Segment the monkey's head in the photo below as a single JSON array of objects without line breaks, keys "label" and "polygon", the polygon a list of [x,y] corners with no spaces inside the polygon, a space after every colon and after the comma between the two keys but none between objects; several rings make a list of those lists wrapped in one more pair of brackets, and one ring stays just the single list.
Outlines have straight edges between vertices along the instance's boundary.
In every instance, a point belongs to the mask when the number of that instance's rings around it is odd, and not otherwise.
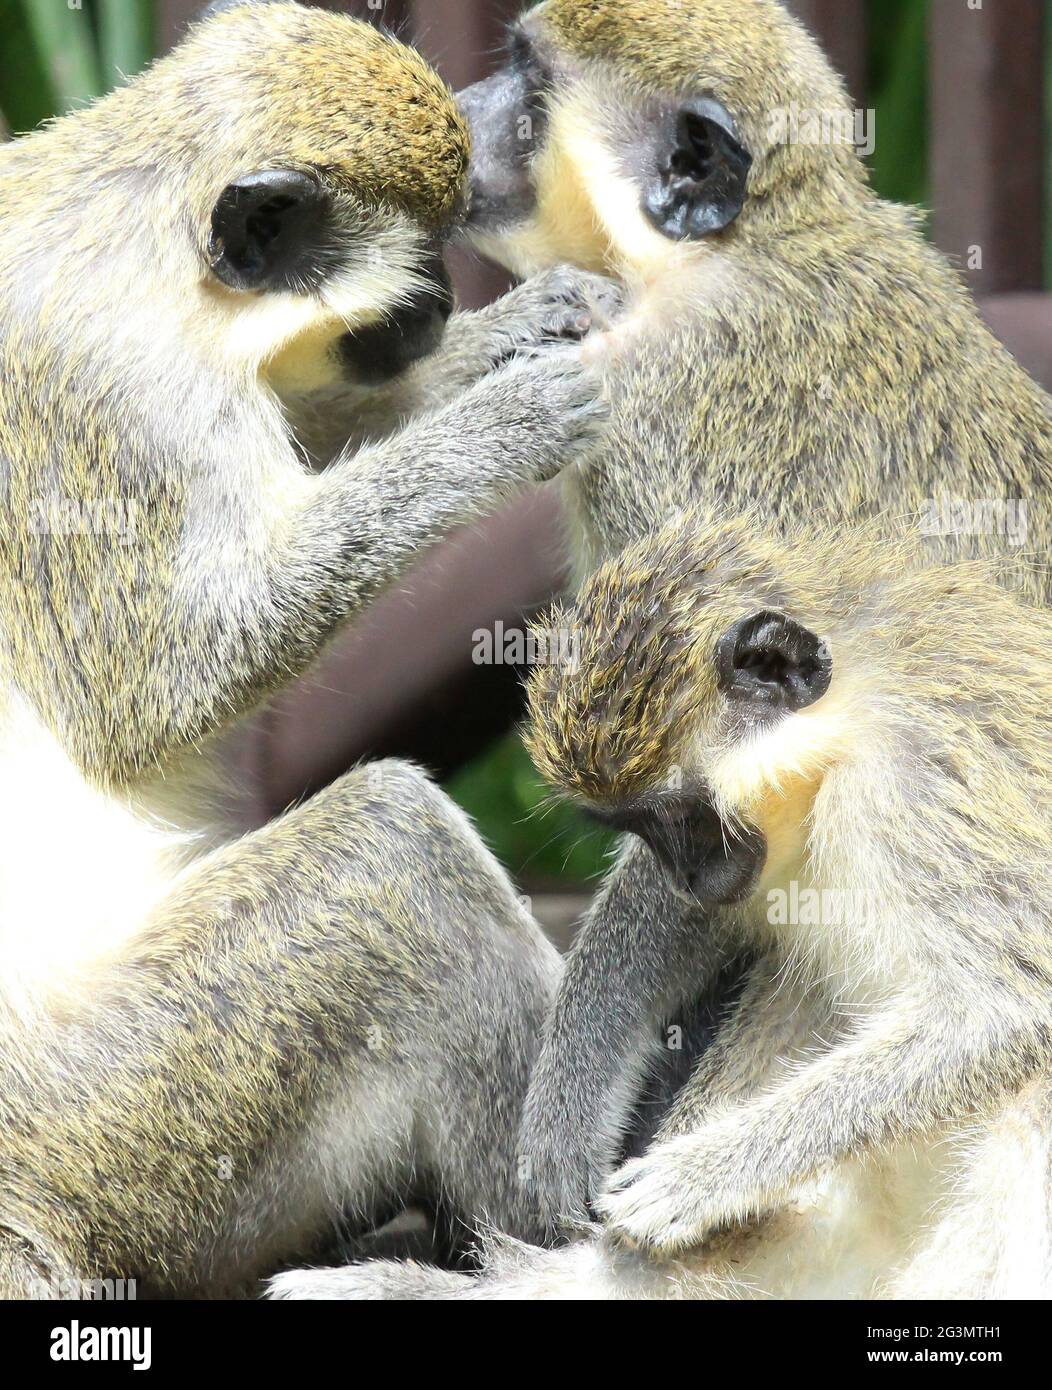
[{"label": "monkey's head", "polygon": [[27,164],[44,164],[34,205],[45,236],[71,242],[65,288],[125,298],[129,326],[137,312],[169,341],[175,316],[185,324],[190,352],[209,352],[219,364],[264,371],[295,389],[338,381],[348,374],[368,381],[392,374],[437,344],[453,302],[442,258],[443,242],[464,208],[468,134],[449,90],[420,55],[363,22],[297,4],[249,4],[221,10],[196,25],[174,52],[109,97],[24,141]]},{"label": "monkey's head", "polygon": [[[696,256],[733,238],[788,230],[794,220],[814,222],[865,186],[863,168],[846,137],[847,94],[811,36],[775,0],[545,0],[512,28],[507,61],[495,75],[459,94],[473,134],[471,230],[479,248],[524,275],[561,260],[610,274],[648,277],[674,256]],[[790,138],[810,112],[838,137],[826,144]]]},{"label": "monkey's head", "polygon": [[848,717],[826,632],[820,568],[808,575],[803,603],[789,553],[780,544],[760,542],[748,518],[724,522],[685,516],[602,567],[584,586],[572,610],[557,616],[561,651],[573,653],[573,661],[538,668],[530,681],[528,745],[540,772],[611,826],[640,835],[666,865],[680,888],[707,905],[739,901],[754,889],[766,864],[773,871],[803,851],[810,805],[826,771],[841,754]]}]

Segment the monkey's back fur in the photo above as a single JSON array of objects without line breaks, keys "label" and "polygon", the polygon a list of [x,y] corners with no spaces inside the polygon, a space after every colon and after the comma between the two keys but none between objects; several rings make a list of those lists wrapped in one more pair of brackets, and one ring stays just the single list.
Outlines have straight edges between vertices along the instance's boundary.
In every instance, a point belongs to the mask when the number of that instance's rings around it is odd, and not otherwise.
[{"label": "monkey's back fur", "polygon": [[[1022,562],[1015,580],[1031,596],[1048,599],[1052,526],[1047,500],[1052,482],[1052,419],[1049,398],[983,326],[967,293],[941,256],[922,241],[915,213],[866,197],[832,215],[829,225],[713,253],[695,282],[680,286],[693,296],[686,304],[656,304],[634,338],[631,321],[611,333],[607,378],[613,405],[611,440],[601,464],[573,480],[575,513],[590,542],[586,554],[596,557],[614,552],[690,501],[725,503],[730,511],[750,505],[773,517],[890,515],[905,531],[931,531],[930,550],[951,559],[974,554],[1016,555]],[[991,534],[940,535],[941,518],[959,502],[980,504],[977,515]],[[1007,535],[997,516],[1004,503],[1022,519]],[[984,522],[982,503],[996,504]]]}]

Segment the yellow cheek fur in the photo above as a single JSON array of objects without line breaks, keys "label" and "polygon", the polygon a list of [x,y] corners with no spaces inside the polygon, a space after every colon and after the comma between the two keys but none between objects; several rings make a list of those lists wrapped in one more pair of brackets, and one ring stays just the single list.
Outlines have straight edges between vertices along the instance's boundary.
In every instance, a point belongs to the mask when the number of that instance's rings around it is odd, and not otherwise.
[{"label": "yellow cheek fur", "polygon": [[845,684],[835,684],[817,705],[781,719],[770,728],[745,739],[724,753],[707,772],[707,779],[721,812],[756,823],[775,843],[789,851],[791,841],[802,850],[806,834],[803,826],[825,771],[850,752],[856,722],[851,717],[852,694]]},{"label": "yellow cheek fur", "polygon": [[393,216],[389,225],[373,237],[370,256],[334,278],[317,293],[274,292],[242,295],[208,281],[192,303],[196,324],[203,326],[203,335],[225,368],[232,364],[251,373],[262,371],[277,392],[300,392],[335,384],[342,378],[331,350],[342,333],[377,322],[386,312],[426,286],[417,271],[420,233],[406,218]]},{"label": "yellow cheek fur", "polygon": [[296,336],[276,353],[265,366],[265,375],[268,383],[281,395],[306,391],[340,383],[341,374],[334,352],[336,342],[346,330],[343,322],[333,315],[302,333]]},{"label": "yellow cheek fur", "polygon": [[552,108],[544,147],[531,168],[538,208],[531,222],[501,241],[501,258],[509,261],[519,273],[526,274],[560,261],[569,261],[585,269],[617,277],[647,280],[659,275],[679,248],[649,225],[639,208],[639,191],[635,183],[620,172],[589,116],[589,103],[584,94],[564,98]]},{"label": "yellow cheek fur", "polygon": [[527,276],[553,264],[565,261],[595,273],[617,274],[619,258],[595,213],[590,190],[580,167],[571,155],[563,128],[574,124],[560,106],[552,114],[550,128],[542,150],[533,163],[531,172],[536,194],[536,213],[530,221],[499,240],[499,255],[520,275]]}]

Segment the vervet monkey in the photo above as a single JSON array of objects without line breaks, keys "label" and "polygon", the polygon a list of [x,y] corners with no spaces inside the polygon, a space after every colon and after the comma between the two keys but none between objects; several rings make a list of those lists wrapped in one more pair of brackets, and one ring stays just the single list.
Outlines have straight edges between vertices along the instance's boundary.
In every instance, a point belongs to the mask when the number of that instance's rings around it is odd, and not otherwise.
[{"label": "vervet monkey", "polygon": [[499,1244],[481,1281],[385,1263],[315,1278],[315,1288],[357,1297],[1047,1297],[1052,1291],[1052,929],[1052,616],[1005,591],[982,562],[932,563],[913,541],[891,543],[871,528],[789,528],[787,537],[765,537],[752,515],[729,520],[697,513],[679,518],[600,569],[559,623],[578,634],[577,665],[538,669],[531,683],[530,751],[545,774],[596,813],[651,847],[645,864],[685,906],[678,935],[653,939],[645,917],[601,938],[596,916],[572,951],[544,1051],[572,1074],[574,1050],[606,1032],[614,998],[640,994],[652,1025],[693,996],[743,946],[758,958],[743,992],[646,1154],[618,1168],[596,1198],[604,1223],[561,1251]]},{"label": "vervet monkey", "polygon": [[542,1224],[515,1167],[515,1129],[538,1028],[557,978],[558,960],[461,813],[413,767],[389,762],[352,771],[308,804],[236,843],[196,793],[210,778],[213,735],[312,660],[331,634],[446,529],[587,454],[602,430],[598,383],[573,346],[537,352],[543,338],[579,328],[589,283],[562,272],[480,320],[452,326],[454,398],[442,406],[437,360],[423,412],[376,445],[336,449],[323,472],[310,471],[296,404],[347,371],[349,382],[399,376],[438,344],[449,303],[439,253],[462,202],[467,135],[448,91],[420,57],[362,23],[313,9],[283,4],[229,10],[194,28],[178,51],[102,101],[0,149],[0,679],[0,761],[5,779],[0,905],[0,1297],[68,1290],[71,1281],[134,1276],[141,1294],[229,1294],[314,1247],[344,1207],[365,1219],[412,1188],[440,1197],[452,1218],[537,1233]]},{"label": "vervet monkey", "polygon": [[[592,465],[564,473],[581,574],[660,524],[691,498],[737,510],[753,504],[777,523],[816,510],[842,518],[897,513],[929,533],[932,552],[957,558],[971,550],[1044,556],[1052,543],[1052,522],[1045,499],[1052,476],[1051,401],[991,335],[947,259],[922,239],[917,212],[878,199],[842,119],[853,116],[845,89],[811,36],[776,0],[544,0],[512,28],[507,63],[493,76],[458,95],[472,132],[470,232],[477,246],[522,275],[568,261],[623,281],[629,300],[624,318],[589,344],[612,399],[612,432]],[[1049,570],[1029,565],[1015,577],[1029,597],[1048,598]],[[993,535],[973,534],[956,504],[985,504]],[[955,534],[937,534],[945,519]]]}]

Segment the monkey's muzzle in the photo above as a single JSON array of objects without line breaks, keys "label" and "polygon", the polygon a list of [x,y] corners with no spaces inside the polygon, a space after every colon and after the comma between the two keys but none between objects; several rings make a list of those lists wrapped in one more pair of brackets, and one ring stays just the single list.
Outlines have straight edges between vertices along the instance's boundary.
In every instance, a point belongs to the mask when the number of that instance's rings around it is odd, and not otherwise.
[{"label": "monkey's muzzle", "polygon": [[658,798],[625,812],[601,815],[606,822],[641,837],[665,868],[678,892],[698,903],[713,906],[743,901],[753,891],[766,859],[767,846],[764,834],[752,827],[727,823],[707,798],[679,795]]},{"label": "monkey's muzzle", "polygon": [[345,334],[339,344],[340,358],[354,380],[370,386],[381,385],[401,374],[414,363],[434,352],[440,344],[453,307],[452,286],[441,256],[437,254],[428,260],[423,270],[424,286],[406,303],[398,307],[377,324]]}]

